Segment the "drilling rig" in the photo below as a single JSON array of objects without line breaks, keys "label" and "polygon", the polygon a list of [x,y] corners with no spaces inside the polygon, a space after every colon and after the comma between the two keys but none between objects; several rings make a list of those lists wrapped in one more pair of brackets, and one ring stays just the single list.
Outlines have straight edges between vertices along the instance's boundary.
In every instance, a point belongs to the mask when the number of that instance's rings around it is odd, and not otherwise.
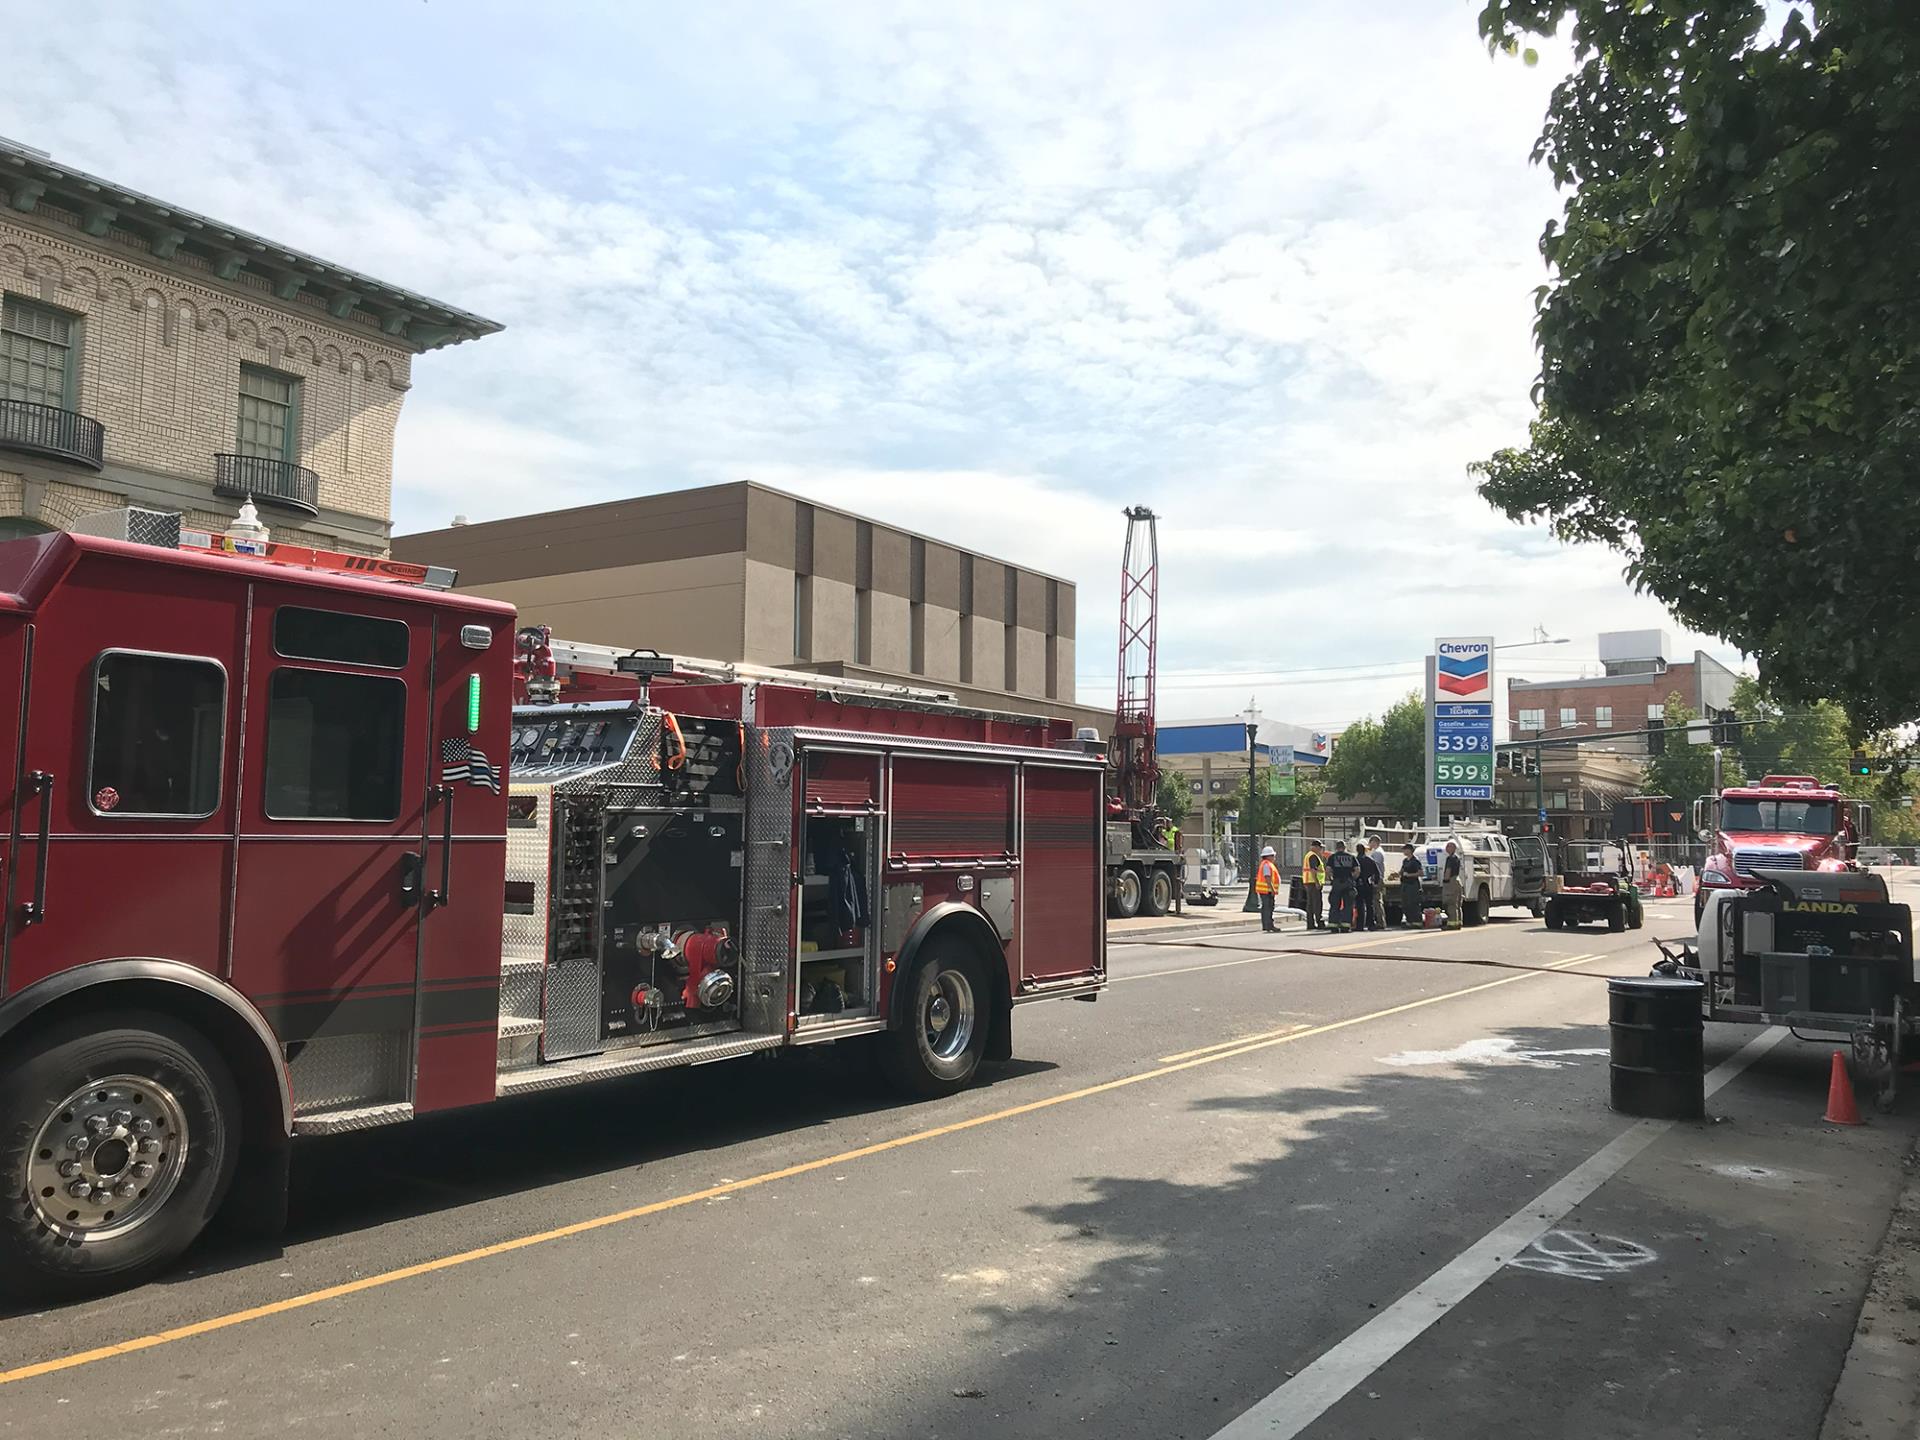
[{"label": "drilling rig", "polygon": [[1128,522],[1121,575],[1116,707],[1110,742],[1106,835],[1106,871],[1109,914],[1117,918],[1166,914],[1183,885],[1181,856],[1168,846],[1157,822],[1156,792],[1160,773],[1157,761],[1156,698],[1158,585],[1157,516],[1148,507],[1132,506],[1123,511]]}]

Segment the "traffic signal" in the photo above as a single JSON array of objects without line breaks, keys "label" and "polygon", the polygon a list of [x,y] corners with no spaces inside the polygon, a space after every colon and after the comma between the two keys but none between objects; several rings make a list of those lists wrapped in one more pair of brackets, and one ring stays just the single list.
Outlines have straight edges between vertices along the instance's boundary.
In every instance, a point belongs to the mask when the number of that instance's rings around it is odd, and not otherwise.
[{"label": "traffic signal", "polygon": [[1854,750],[1851,757],[1851,773],[1858,777],[1870,777],[1873,772],[1873,767],[1864,751]]}]

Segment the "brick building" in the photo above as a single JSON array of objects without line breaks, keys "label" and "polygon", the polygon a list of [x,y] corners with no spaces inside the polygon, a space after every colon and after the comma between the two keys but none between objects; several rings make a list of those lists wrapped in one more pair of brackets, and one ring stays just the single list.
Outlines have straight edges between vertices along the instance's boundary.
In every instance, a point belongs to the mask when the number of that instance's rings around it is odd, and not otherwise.
[{"label": "brick building", "polygon": [[499,325],[56,163],[46,154],[0,139],[0,537],[68,526],[85,514],[131,504],[182,512],[190,525],[221,530],[250,493],[278,539],[361,552],[383,552],[390,536],[393,435],[417,353],[495,332]]},{"label": "brick building", "polygon": [[931,686],[978,705],[1044,710],[1109,733],[1112,711],[1075,704],[1075,585],[1071,582],[750,482],[737,482],[394,537],[396,558],[457,568],[461,588],[512,601],[528,623],[546,624],[562,637],[694,656]]},{"label": "brick building", "polygon": [[[1687,659],[1670,658],[1672,647],[1669,637],[1661,631],[1605,632],[1598,637],[1603,675],[1569,680],[1532,681],[1512,677],[1507,688],[1509,734],[1513,741],[1644,729],[1663,723],[1668,695],[1677,692],[1700,717],[1712,719],[1731,715],[1733,688],[1740,676],[1698,649]],[[1643,737],[1627,737],[1609,743],[1622,753],[1646,757],[1648,747]]]}]

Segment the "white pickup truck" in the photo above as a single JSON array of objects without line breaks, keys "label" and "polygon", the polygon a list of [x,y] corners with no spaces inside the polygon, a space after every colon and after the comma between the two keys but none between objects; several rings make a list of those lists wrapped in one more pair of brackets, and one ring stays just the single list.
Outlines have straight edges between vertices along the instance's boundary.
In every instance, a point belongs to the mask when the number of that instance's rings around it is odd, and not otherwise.
[{"label": "white pickup truck", "polygon": [[[1448,826],[1434,828],[1396,829],[1377,831],[1387,880],[1385,896],[1388,924],[1399,924],[1400,888],[1397,877],[1404,844],[1412,843],[1423,868],[1423,903],[1436,908],[1442,904],[1441,886],[1446,844],[1452,840],[1462,861],[1463,919],[1468,926],[1486,923],[1494,907],[1513,907],[1540,914],[1547,867],[1544,843],[1536,836],[1508,836],[1493,828]],[[1370,847],[1375,841],[1375,831],[1366,835]]]}]

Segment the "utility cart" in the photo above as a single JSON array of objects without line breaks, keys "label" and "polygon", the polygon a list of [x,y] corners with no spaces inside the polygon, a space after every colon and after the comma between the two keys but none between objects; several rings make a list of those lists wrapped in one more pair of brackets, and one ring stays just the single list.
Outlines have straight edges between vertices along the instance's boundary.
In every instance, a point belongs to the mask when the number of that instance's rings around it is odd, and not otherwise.
[{"label": "utility cart", "polygon": [[1570,930],[1589,923],[1603,923],[1613,932],[1642,928],[1644,912],[1639,895],[1613,875],[1594,878],[1571,876],[1544,899],[1544,922],[1548,930]]}]

